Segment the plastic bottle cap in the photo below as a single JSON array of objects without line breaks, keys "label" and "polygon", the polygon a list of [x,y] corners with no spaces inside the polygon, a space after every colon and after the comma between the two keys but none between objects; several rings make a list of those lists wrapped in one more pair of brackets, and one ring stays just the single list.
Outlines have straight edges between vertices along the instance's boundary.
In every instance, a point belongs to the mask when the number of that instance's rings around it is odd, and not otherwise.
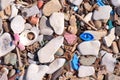
[{"label": "plastic bottle cap", "polygon": [[85,41],[90,41],[94,39],[94,36],[92,34],[88,33],[82,33],[80,36],[81,39]]}]

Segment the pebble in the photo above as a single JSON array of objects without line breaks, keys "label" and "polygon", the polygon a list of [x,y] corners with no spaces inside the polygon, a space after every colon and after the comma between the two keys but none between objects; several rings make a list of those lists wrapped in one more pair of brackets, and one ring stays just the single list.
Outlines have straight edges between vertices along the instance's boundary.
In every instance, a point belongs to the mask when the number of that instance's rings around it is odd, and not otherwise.
[{"label": "pebble", "polygon": [[118,54],[119,52],[119,50],[116,42],[114,40],[112,43],[112,49],[115,54]]},{"label": "pebble", "polygon": [[115,39],[115,28],[113,28],[111,29],[109,34],[103,38],[103,41],[106,46],[109,47],[113,44],[112,43]]},{"label": "pebble", "polygon": [[95,20],[94,23],[96,28],[98,28],[98,29],[102,27],[102,22],[99,20]]},{"label": "pebble", "polygon": [[87,14],[84,18],[84,20],[88,23],[90,21],[91,21],[93,13],[91,12]]},{"label": "pebble", "polygon": [[22,16],[18,15],[17,16],[12,19],[14,20],[12,20],[10,25],[13,32],[16,33],[20,33],[24,30],[25,26],[25,21]]},{"label": "pebble", "polygon": [[120,1],[118,0],[111,0],[111,4],[112,2],[113,6],[118,7],[120,6]]},{"label": "pebble", "polygon": [[1,17],[0,20],[0,36],[3,32],[3,28],[2,25],[3,23]]},{"label": "pebble", "polygon": [[7,6],[8,6],[14,1],[16,0],[1,0],[0,3],[0,11],[4,10]]},{"label": "pebble", "polygon": [[100,47],[101,43],[100,45],[100,42],[97,40],[93,41],[86,41],[79,44],[78,47],[79,52],[83,55],[93,55],[98,56],[98,54]]},{"label": "pebble", "polygon": [[49,67],[45,65],[41,65],[31,64],[30,65],[28,68],[26,76],[26,80],[42,80],[44,76],[49,69]]},{"label": "pebble", "polygon": [[108,76],[108,80],[120,80],[120,76],[117,76],[113,74],[109,74]]},{"label": "pebble", "polygon": [[56,51],[55,55],[60,56],[62,56],[64,54],[64,50],[61,48],[59,48],[57,52]]},{"label": "pebble", "polygon": [[48,21],[47,17],[43,16],[42,15],[40,22],[40,28],[39,26],[40,30],[40,33],[44,35],[52,35],[53,34],[53,30],[49,27],[47,23],[48,23]]},{"label": "pebble", "polygon": [[81,77],[85,77],[90,76],[95,74],[95,70],[94,67],[90,66],[80,66],[78,72],[78,76]]},{"label": "pebble", "polygon": [[96,60],[96,57],[94,56],[90,56],[86,57],[84,56],[80,56],[80,61],[79,59],[80,64],[84,65],[85,66],[89,66],[93,64]]},{"label": "pebble", "polygon": [[109,6],[108,5],[104,6],[100,6],[99,9],[94,11],[93,15],[93,19],[96,20],[100,20],[109,19],[110,17],[110,13],[112,10],[113,9]]},{"label": "pebble", "polygon": [[66,40],[69,45],[73,45],[77,40],[77,36],[75,34],[71,34],[67,32],[65,32],[64,35],[65,40]]},{"label": "pebble", "polygon": [[17,55],[14,53],[8,53],[4,58],[4,63],[6,64],[10,64],[15,65],[17,61]]},{"label": "pebble", "polygon": [[[49,1],[44,5],[43,10],[43,14],[46,16],[50,16],[52,13],[60,11],[60,10],[62,7],[59,1],[60,0],[52,0],[50,1]],[[56,19],[57,19],[57,18],[56,17]]]},{"label": "pebble", "polygon": [[73,4],[79,6],[82,2],[84,0],[68,0]]},{"label": "pebble", "polygon": [[[101,64],[106,66],[108,72],[113,73],[115,66],[116,60],[117,59],[113,57],[113,54],[107,52],[102,50],[101,52],[100,50],[100,53],[103,57],[102,60]],[[103,55],[104,55],[105,56],[103,56]]]},{"label": "pebble", "polygon": [[10,69],[9,76],[9,77],[13,77],[11,76],[15,75],[16,71],[17,70],[13,69],[11,71]]},{"label": "pebble", "polygon": [[84,7],[87,11],[91,11],[92,6],[87,2],[84,3]]},{"label": "pebble", "polygon": [[48,42],[44,47],[39,50],[37,54],[38,54],[38,56],[40,63],[45,63],[49,62],[53,59],[54,55],[63,43],[64,38],[61,36],[59,36],[55,38]]},{"label": "pebble", "polygon": [[107,31],[106,30],[100,31],[95,31],[87,30],[83,32],[85,33],[89,33],[93,35],[95,40],[99,40],[106,36],[107,35]]},{"label": "pebble", "polygon": [[116,27],[115,28],[115,34],[118,36],[120,36],[120,27],[118,26]]},{"label": "pebble", "polygon": [[0,50],[0,57],[5,55],[9,53],[11,51],[15,49],[15,45],[11,45],[10,43],[12,42],[12,39],[9,33],[4,33],[0,38],[0,45],[1,43]]},{"label": "pebble", "polygon": [[55,12],[50,16],[49,21],[50,19],[50,24],[54,30],[56,34],[61,35],[63,33],[64,29],[64,14],[62,13]]},{"label": "pebble", "polygon": [[55,60],[47,67],[49,67],[49,71],[48,69],[47,74],[52,74],[63,66],[66,60],[63,58],[59,58]]}]

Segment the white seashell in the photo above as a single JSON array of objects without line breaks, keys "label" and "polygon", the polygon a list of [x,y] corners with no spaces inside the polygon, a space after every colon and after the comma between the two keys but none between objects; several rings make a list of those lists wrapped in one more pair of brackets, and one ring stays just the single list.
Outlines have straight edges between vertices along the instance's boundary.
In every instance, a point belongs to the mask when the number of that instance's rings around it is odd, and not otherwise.
[{"label": "white seashell", "polygon": [[116,59],[117,58],[113,58],[113,54],[107,52],[102,50],[101,52],[100,50],[101,55],[104,55],[102,59],[102,60],[101,64],[106,66],[108,72],[113,73],[115,67]]},{"label": "white seashell", "polygon": [[15,45],[12,44],[11,46],[12,39],[9,33],[4,33],[0,38],[0,45],[1,43],[0,50],[0,57],[6,55],[6,54],[14,49],[15,49]]},{"label": "white seashell", "polygon": [[[21,43],[25,46],[26,46],[33,44],[36,40],[37,42],[38,33],[39,35],[39,30],[35,27],[34,27],[30,30],[26,30],[20,34],[20,43]],[[34,39],[33,40],[29,40],[27,35],[29,34],[27,33],[32,33],[34,35]]]},{"label": "white seashell", "polygon": [[88,22],[92,19],[92,17],[93,13],[91,12],[87,14],[84,18],[85,21]]},{"label": "white seashell", "polygon": [[18,15],[14,18],[13,19],[11,22],[11,29],[12,29],[14,33],[20,33],[24,30],[25,26],[24,23],[25,25],[25,21],[22,16]]},{"label": "white seashell", "polygon": [[84,55],[93,55],[98,56],[99,51],[100,47],[100,42],[97,40],[93,41],[89,41],[83,42],[78,45],[78,49],[81,54]]},{"label": "white seashell", "polygon": [[64,58],[60,58],[55,60],[49,65],[49,71],[48,69],[47,74],[52,74],[63,66],[66,60]]},{"label": "white seashell", "polygon": [[94,67],[90,66],[80,66],[78,72],[78,76],[81,77],[85,77],[90,76],[95,74],[95,70]]},{"label": "white seashell", "polygon": [[11,15],[9,19],[10,20],[16,16],[17,16],[18,12],[18,9],[17,9],[15,4],[14,3],[11,7]]},{"label": "white seashell", "polygon": [[42,65],[30,64],[30,65],[27,72],[26,79],[27,80],[42,80],[42,79],[48,70],[50,68],[46,65]]},{"label": "white seashell", "polygon": [[61,36],[59,36],[55,38],[48,42],[44,47],[39,50],[37,54],[38,54],[39,61],[42,63],[47,63],[52,61],[54,56],[54,55],[61,46],[63,44],[64,38]]}]

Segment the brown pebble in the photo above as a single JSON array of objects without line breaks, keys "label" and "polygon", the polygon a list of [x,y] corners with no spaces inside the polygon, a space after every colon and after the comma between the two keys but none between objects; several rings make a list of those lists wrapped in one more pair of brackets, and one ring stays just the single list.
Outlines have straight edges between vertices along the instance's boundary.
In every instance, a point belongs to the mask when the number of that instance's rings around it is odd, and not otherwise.
[{"label": "brown pebble", "polygon": [[5,31],[6,32],[10,32],[9,25],[5,20],[3,23],[3,28]]},{"label": "brown pebble", "polygon": [[99,29],[100,28],[102,27],[102,22],[98,20],[96,20],[95,22],[94,20],[95,27]]},{"label": "brown pebble", "polygon": [[87,11],[91,11],[92,6],[87,2],[85,4],[84,2],[84,7]]},{"label": "brown pebble", "polygon": [[116,42],[114,41],[112,44],[113,53],[118,54],[119,52],[118,47]]},{"label": "brown pebble", "polygon": [[5,15],[10,16],[11,14],[11,6],[9,6],[5,8]]}]

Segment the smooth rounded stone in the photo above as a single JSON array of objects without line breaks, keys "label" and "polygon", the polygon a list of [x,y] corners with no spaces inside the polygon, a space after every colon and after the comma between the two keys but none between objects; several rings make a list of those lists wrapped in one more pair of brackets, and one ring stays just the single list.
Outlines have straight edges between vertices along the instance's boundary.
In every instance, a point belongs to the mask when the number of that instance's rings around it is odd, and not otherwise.
[{"label": "smooth rounded stone", "polygon": [[0,57],[5,55],[9,53],[11,51],[15,49],[15,45],[12,44],[11,46],[12,39],[9,33],[4,33],[0,38],[0,45],[1,43],[0,50]]},{"label": "smooth rounded stone", "polygon": [[24,30],[25,26],[25,21],[23,17],[19,15],[17,15],[14,19],[13,17],[13,21],[12,19],[10,26],[11,24],[11,29],[12,29],[14,33],[20,33]]},{"label": "smooth rounded stone", "polygon": [[[108,72],[113,73],[115,67],[115,63],[116,63],[116,58],[113,57],[113,54],[107,52],[103,50],[101,51],[100,51],[100,53],[103,56],[101,63],[102,65],[105,65]],[[103,56],[104,55],[104,56]]]},{"label": "smooth rounded stone", "polygon": [[94,23],[96,28],[101,28],[102,26],[102,22],[99,20],[95,20]]},{"label": "smooth rounded stone", "polygon": [[115,54],[118,54],[119,52],[119,50],[116,42],[114,41],[112,44],[112,49]]},{"label": "smooth rounded stone", "polygon": [[55,55],[62,56],[64,54],[64,50],[61,48],[59,48],[55,54]]},{"label": "smooth rounded stone", "polygon": [[98,40],[103,39],[101,38],[107,35],[107,30],[101,31],[93,31],[87,30],[83,32],[85,33],[89,33],[93,35],[95,40]]},{"label": "smooth rounded stone", "polygon": [[56,34],[61,35],[63,33],[64,29],[64,14],[59,12],[55,12],[50,16],[49,21],[50,19],[50,24],[53,28]]},{"label": "smooth rounded stone", "polygon": [[49,71],[48,69],[47,74],[52,74],[63,66],[66,60],[63,58],[59,58],[55,60],[49,65]]},{"label": "smooth rounded stone", "polygon": [[93,41],[89,41],[83,42],[78,45],[78,49],[81,54],[84,55],[93,55],[98,56],[99,51],[101,43],[100,45],[100,42],[97,40]]},{"label": "smooth rounded stone", "polygon": [[119,76],[112,74],[108,74],[108,80],[120,80],[120,76]]},{"label": "smooth rounded stone", "polygon": [[0,11],[2,11],[3,10],[13,2],[16,0],[1,0],[0,3]]},{"label": "smooth rounded stone", "polygon": [[86,57],[84,56],[80,56],[80,60],[79,60],[81,64],[87,66],[91,65],[96,61],[96,57],[94,56],[90,56]]},{"label": "smooth rounded stone", "polygon": [[42,80],[42,79],[46,73],[49,69],[50,68],[46,65],[42,65],[30,64],[30,66],[28,68],[26,76],[26,80]]},{"label": "smooth rounded stone", "polygon": [[94,67],[90,66],[80,66],[78,72],[78,76],[81,77],[85,77],[90,76],[95,74],[95,70]]},{"label": "smooth rounded stone", "polygon": [[79,6],[82,2],[84,0],[68,0],[73,4]]},{"label": "smooth rounded stone", "polygon": [[87,14],[84,18],[85,21],[88,22],[92,19],[92,17],[93,13],[91,12]]},{"label": "smooth rounded stone", "polygon": [[15,75],[16,71],[17,70],[13,69],[11,71],[10,69],[9,76],[9,77],[13,77],[11,76]]},{"label": "smooth rounded stone", "polygon": [[120,0],[111,0],[111,2],[115,7],[119,7],[120,5]]},{"label": "smooth rounded stone", "polygon": [[116,26],[118,27],[115,27],[115,34],[118,36],[120,36],[120,26]]},{"label": "smooth rounded stone", "polygon": [[[37,41],[39,33],[39,30],[35,27],[34,26],[31,30],[27,30],[23,31],[20,35],[20,43],[25,46],[28,46],[32,44],[36,41]],[[29,33],[33,34],[33,39],[29,39],[28,36]]]},{"label": "smooth rounded stone", "polygon": [[104,6],[101,6],[97,9],[99,10],[95,10],[93,15],[93,19],[96,20],[100,20],[109,19],[110,17],[110,12],[112,11],[112,7],[111,7],[108,5]]},{"label": "smooth rounded stone", "polygon": [[3,32],[3,28],[2,25],[3,23],[1,17],[0,20],[0,36]]},{"label": "smooth rounded stone", "polygon": [[14,3],[11,7],[11,14],[9,18],[9,20],[10,20],[16,16],[17,16],[18,12],[18,10],[15,4]]},{"label": "smooth rounded stone", "polygon": [[59,36],[55,38],[54,38],[47,43],[44,47],[39,50],[37,54],[38,54],[39,61],[42,63],[47,63],[51,61],[52,61],[52,60],[54,57],[54,55],[61,46],[63,44],[64,38],[65,37]]},{"label": "smooth rounded stone", "polygon": [[115,39],[115,28],[112,28],[107,36],[106,35],[103,39],[104,44],[108,47],[109,47],[113,44],[112,43]]},{"label": "smooth rounded stone", "polygon": [[14,53],[11,53],[7,54],[4,58],[4,63],[6,64],[10,64],[15,65],[17,61],[17,55]]},{"label": "smooth rounded stone", "polygon": [[60,10],[62,7],[59,1],[60,0],[52,0],[48,2],[44,5],[43,10],[43,14],[46,16],[50,16],[52,13],[60,11]]}]

